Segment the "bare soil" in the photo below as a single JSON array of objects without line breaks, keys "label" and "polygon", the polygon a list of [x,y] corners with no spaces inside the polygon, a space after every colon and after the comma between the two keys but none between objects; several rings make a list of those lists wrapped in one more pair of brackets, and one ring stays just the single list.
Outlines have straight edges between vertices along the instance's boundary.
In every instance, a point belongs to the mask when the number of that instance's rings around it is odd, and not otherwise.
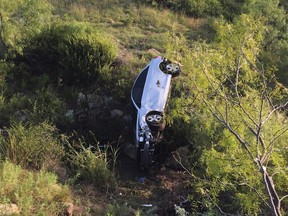
[{"label": "bare soil", "polygon": [[119,157],[118,171],[118,177],[119,181],[116,190],[112,192],[99,192],[91,186],[87,186],[76,191],[75,192],[75,198],[80,201],[74,205],[74,210],[73,215],[107,215],[107,212],[110,206],[118,206],[120,210],[115,215],[124,216],[136,215],[137,210],[141,212],[141,216],[151,215],[166,216],[175,216],[175,205],[180,206],[186,201],[189,193],[189,175],[183,171],[175,170],[166,167],[162,164],[157,164],[152,168],[148,170],[141,170],[137,162],[125,155],[121,154]]},{"label": "bare soil", "polygon": [[119,176],[120,182],[116,192],[116,198],[120,203],[122,202],[128,204],[133,209],[140,209],[145,215],[145,211],[149,215],[175,215],[175,205],[180,206],[187,199],[189,191],[188,187],[189,183],[188,181],[189,175],[183,171],[175,170],[165,167],[163,163],[155,164],[155,166],[148,170],[141,170],[138,163],[134,160],[124,155],[121,155],[119,167]]}]

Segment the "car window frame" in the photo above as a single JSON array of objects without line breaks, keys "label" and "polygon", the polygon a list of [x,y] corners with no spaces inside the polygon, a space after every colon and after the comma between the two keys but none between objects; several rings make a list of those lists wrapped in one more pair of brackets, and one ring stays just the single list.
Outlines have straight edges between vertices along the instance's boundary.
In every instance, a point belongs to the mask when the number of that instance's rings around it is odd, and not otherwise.
[{"label": "car window frame", "polygon": [[147,66],[141,71],[135,80],[134,84],[132,88],[131,95],[131,97],[133,101],[134,106],[139,109],[141,108],[141,102],[143,94],[144,88],[146,81],[149,69],[149,66]]}]

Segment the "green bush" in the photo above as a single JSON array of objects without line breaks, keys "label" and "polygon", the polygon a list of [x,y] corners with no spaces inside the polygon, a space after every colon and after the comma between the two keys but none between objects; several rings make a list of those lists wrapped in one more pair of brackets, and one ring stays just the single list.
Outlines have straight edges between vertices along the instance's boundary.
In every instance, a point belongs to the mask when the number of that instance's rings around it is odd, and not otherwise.
[{"label": "green bush", "polygon": [[32,75],[37,76],[44,74],[47,74],[51,80],[56,84],[72,86],[77,86],[81,88],[91,84],[95,84],[99,79],[104,71],[109,70],[110,66],[116,55],[116,46],[112,39],[106,35],[96,31],[89,25],[82,23],[67,23],[63,24],[56,24],[30,40],[30,44],[24,49],[23,53],[24,59],[22,59],[30,68]]},{"label": "green bush", "polygon": [[4,98],[5,103],[0,108],[0,124],[8,126],[12,122],[28,122],[36,124],[46,121],[64,124],[65,122],[65,110],[66,106],[64,102],[56,95],[55,91],[51,88],[37,90],[32,94],[15,93],[10,99]]},{"label": "green bush", "polygon": [[71,195],[68,187],[61,185],[57,183],[57,177],[53,174],[42,171],[38,172],[29,172],[10,162],[6,161],[0,163],[0,203],[8,204],[12,203],[17,205],[21,212],[21,215],[58,215],[64,213],[65,203],[71,201]]},{"label": "green bush", "polygon": [[[87,147],[85,147],[86,143],[82,140],[79,139],[79,143],[74,142],[73,145],[69,144],[68,143],[69,149],[68,157],[73,169],[76,173],[76,177],[81,181],[94,185],[94,187],[100,190],[114,190],[116,186],[116,178],[114,172],[109,169],[111,169],[110,164],[117,159],[113,158],[111,162],[108,158],[108,149],[102,150],[97,147],[94,147],[90,145]],[[116,157],[116,154],[113,156]]]},{"label": "green bush", "polygon": [[23,124],[18,123],[7,129],[8,137],[1,136],[0,139],[1,146],[0,147],[0,159],[6,159],[24,168],[36,169],[47,168],[45,169],[53,168],[60,160],[63,155],[63,148],[58,137],[57,136],[56,129],[52,126],[46,123],[44,123],[37,125],[24,126]]},{"label": "green bush", "polygon": [[221,15],[228,19],[233,19],[234,16],[239,15],[240,15],[242,11],[242,7],[250,1],[246,0],[236,0],[238,1],[230,0],[208,0],[204,1],[198,0],[177,0],[173,1],[169,0],[147,0],[150,4],[155,5],[161,8],[162,7],[164,6],[169,8],[175,11],[184,13],[184,14],[195,17],[221,16],[219,15]]},{"label": "green bush", "polygon": [[106,90],[105,92],[104,92],[104,88],[102,88],[104,94],[108,95],[112,95],[115,100],[118,101],[123,101],[127,104],[130,100],[130,95],[131,87],[133,84],[133,78],[131,75],[131,68],[130,68],[125,65],[116,65],[114,69],[110,72],[104,73],[103,80],[102,84],[103,84]]},{"label": "green bush", "polygon": [[288,12],[288,2],[284,0],[280,0],[280,6],[282,6],[286,11],[287,14]]},{"label": "green bush", "polygon": [[25,45],[24,40],[33,36],[40,32],[44,28],[48,26],[52,18],[52,12],[53,8],[51,4],[46,0],[16,0],[12,3],[8,0],[1,0],[0,8],[1,20],[1,40],[6,46],[8,53],[8,57],[12,57],[17,53],[22,53],[22,50]]},{"label": "green bush", "polygon": [[125,203],[126,204],[113,204],[115,205],[109,204],[108,206],[106,216],[128,216],[133,215],[138,216],[142,215],[140,210],[139,209],[136,211]]},{"label": "green bush", "polygon": [[75,85],[82,87],[95,83],[103,73],[108,70],[116,54],[114,47],[113,48],[112,43],[105,39],[93,36],[88,36],[84,38],[72,38],[63,45],[60,55],[59,64],[61,65],[60,76],[64,83],[70,86]]}]

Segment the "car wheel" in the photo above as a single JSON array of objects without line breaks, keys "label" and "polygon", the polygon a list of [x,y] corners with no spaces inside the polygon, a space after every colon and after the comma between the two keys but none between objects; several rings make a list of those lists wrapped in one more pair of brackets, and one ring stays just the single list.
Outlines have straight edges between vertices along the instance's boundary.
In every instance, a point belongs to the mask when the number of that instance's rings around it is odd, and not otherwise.
[{"label": "car wheel", "polygon": [[146,116],[146,121],[150,129],[154,131],[160,131],[164,130],[166,124],[163,113],[155,111],[153,111],[149,113]]},{"label": "car wheel", "polygon": [[180,72],[180,66],[178,64],[170,63],[172,64],[167,64],[166,67],[167,73],[172,75],[172,77],[176,77],[179,76]]}]

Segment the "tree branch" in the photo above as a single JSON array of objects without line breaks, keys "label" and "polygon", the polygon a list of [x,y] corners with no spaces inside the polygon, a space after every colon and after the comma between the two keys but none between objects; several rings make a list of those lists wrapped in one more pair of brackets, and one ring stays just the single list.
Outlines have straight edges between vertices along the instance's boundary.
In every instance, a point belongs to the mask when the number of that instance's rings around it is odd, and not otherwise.
[{"label": "tree branch", "polygon": [[272,210],[275,216],[281,216],[281,211],[280,209],[281,205],[281,201],[278,196],[278,194],[275,189],[274,183],[272,177],[270,177],[266,170],[266,167],[263,166],[261,161],[259,160],[255,161],[257,162],[260,168],[260,172],[262,173],[263,178],[265,187],[268,194],[269,199],[272,206]]},{"label": "tree branch", "polygon": [[238,185],[243,185],[247,186],[251,189],[254,190],[254,193],[255,191],[258,196],[265,204],[267,206],[271,209],[271,205],[270,207],[269,203],[267,203],[263,197],[259,192],[260,191],[258,191],[253,187],[250,185],[246,183],[241,183]]},{"label": "tree branch", "polygon": [[283,196],[280,200],[281,201],[284,199],[288,197],[288,195]]},{"label": "tree branch", "polygon": [[206,195],[210,200],[216,207],[222,215],[231,216],[236,216],[236,215],[223,212],[223,211],[211,197],[207,191],[206,190]]}]

